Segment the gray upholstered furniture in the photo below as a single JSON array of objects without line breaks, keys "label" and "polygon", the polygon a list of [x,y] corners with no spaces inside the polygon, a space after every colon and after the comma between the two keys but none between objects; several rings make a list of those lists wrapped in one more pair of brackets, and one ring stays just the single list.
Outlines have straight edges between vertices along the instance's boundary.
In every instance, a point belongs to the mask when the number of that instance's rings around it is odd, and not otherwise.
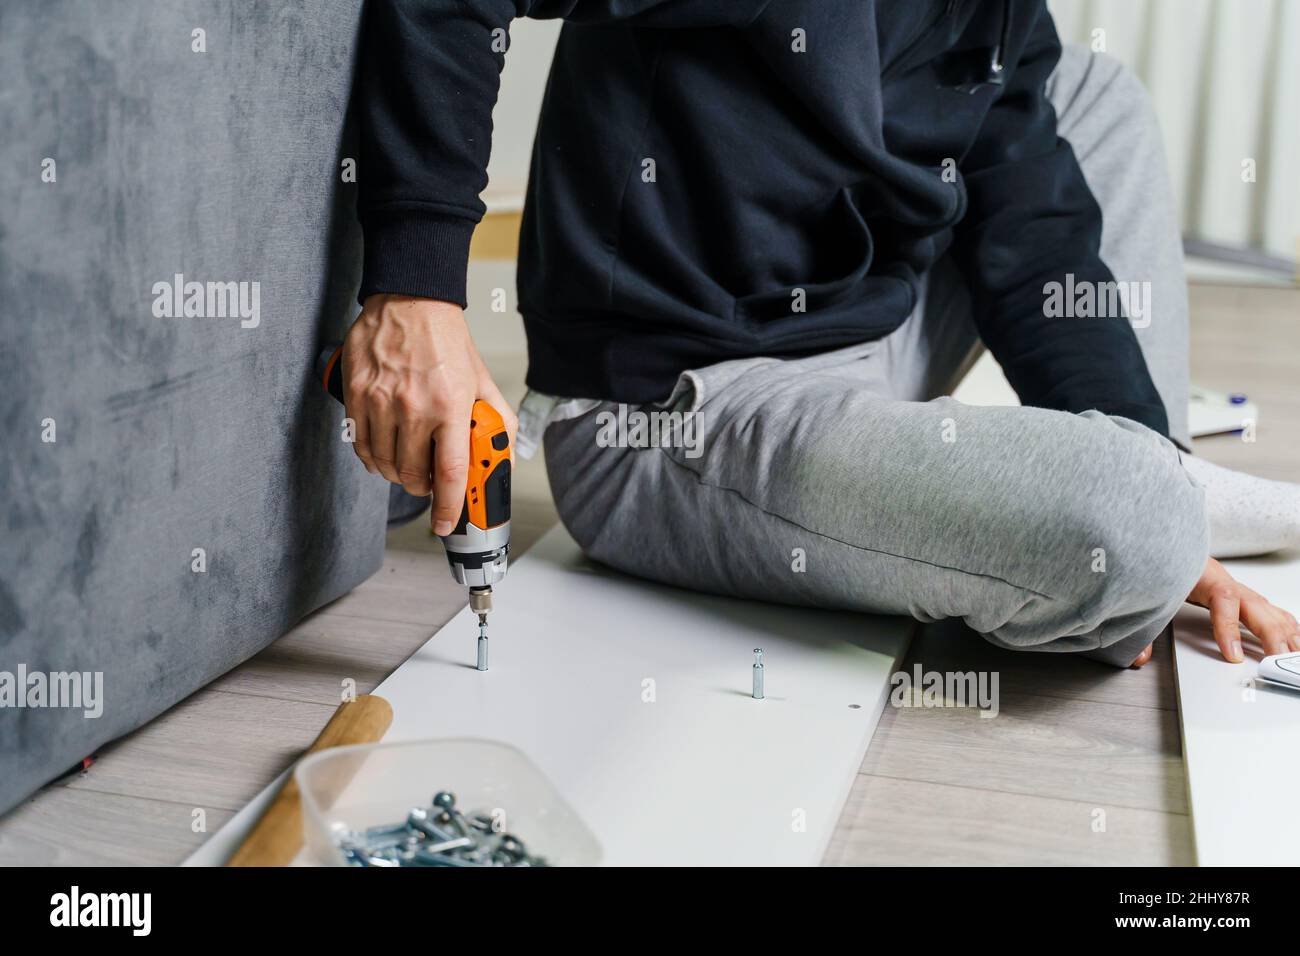
[{"label": "gray upholstered furniture", "polygon": [[[352,211],[354,186],[340,181],[341,162],[351,154],[345,124],[361,10],[360,0],[128,2],[5,0],[0,11],[0,358],[4,384],[0,434],[0,681],[5,672],[103,672],[103,715],[88,719],[80,708],[0,708],[0,811],[8,808],[105,742],[132,730],[262,648],[304,615],[366,579],[381,562],[387,486],[367,476],[341,438],[341,410],[319,393],[310,374],[318,342],[341,333],[353,314],[360,241]],[[219,316],[227,286],[202,296],[204,316],[159,317],[178,273],[188,282],[241,283],[247,306],[258,282],[258,319]],[[195,30],[203,30],[206,52],[195,52]]]}]

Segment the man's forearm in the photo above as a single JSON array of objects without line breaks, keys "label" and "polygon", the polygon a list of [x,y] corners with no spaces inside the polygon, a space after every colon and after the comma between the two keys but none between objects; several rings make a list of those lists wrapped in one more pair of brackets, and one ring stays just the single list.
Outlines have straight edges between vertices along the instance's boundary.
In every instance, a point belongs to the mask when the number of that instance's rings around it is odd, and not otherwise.
[{"label": "man's forearm", "polygon": [[478,196],[486,184],[492,125],[491,114],[497,98],[508,24],[519,10],[510,0],[370,0],[363,28],[357,92],[361,139],[358,214],[363,227],[366,251],[360,298],[386,291],[465,304],[465,276],[470,237],[485,208]]}]

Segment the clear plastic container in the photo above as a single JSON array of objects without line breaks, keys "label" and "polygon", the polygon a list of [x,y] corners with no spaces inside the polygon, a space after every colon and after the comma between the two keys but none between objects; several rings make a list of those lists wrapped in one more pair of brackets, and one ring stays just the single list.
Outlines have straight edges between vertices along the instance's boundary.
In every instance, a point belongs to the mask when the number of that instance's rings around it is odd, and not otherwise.
[{"label": "clear plastic container", "polygon": [[460,738],[346,746],[329,749],[301,760],[294,773],[301,794],[305,847],[316,862],[337,866],[346,863],[332,835],[339,824],[353,831],[404,822],[413,807],[429,807],[436,791],[451,791],[461,812],[502,813],[502,828],[524,842],[530,854],[543,856],[551,866],[590,866],[598,863],[602,854],[597,840],[540,770],[517,748],[492,740]]}]

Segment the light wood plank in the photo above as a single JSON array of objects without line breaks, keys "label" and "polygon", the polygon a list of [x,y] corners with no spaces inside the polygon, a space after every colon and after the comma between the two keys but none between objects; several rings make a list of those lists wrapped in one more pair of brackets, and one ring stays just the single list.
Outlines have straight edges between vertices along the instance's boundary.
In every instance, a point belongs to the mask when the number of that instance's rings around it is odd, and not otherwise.
[{"label": "light wood plank", "polygon": [[[939,783],[892,779],[863,774],[858,776],[825,859],[825,865],[956,866],[1074,866],[1083,865],[1184,866],[1193,864],[1188,816],[1110,804],[1045,798]],[[1104,820],[1105,832],[1094,831],[1097,820]]]},{"label": "light wood plank", "polygon": [[[347,688],[357,694],[368,693],[429,639],[429,626],[387,621],[371,617],[351,615],[328,609],[315,614],[242,666],[234,669],[208,686],[211,690],[337,706]],[[449,617],[466,603],[461,600],[449,613]]]},{"label": "light wood plank", "polygon": [[426,551],[389,549],[380,571],[362,585],[328,606],[329,612],[362,619],[421,625],[431,630],[441,625],[466,603],[466,591],[451,578],[440,543],[435,540]]},{"label": "light wood plank", "polygon": [[1194,441],[1194,451],[1212,462],[1270,479],[1300,481],[1300,322],[1300,290],[1235,286],[1193,286],[1191,291],[1192,313],[1191,376],[1196,383],[1227,392],[1244,392],[1261,406],[1255,442],[1249,443],[1234,435],[1214,436]]},{"label": "light wood plank", "polygon": [[473,232],[470,248],[471,259],[502,260],[513,260],[517,257],[522,216],[522,211],[504,211],[485,215]]},{"label": "light wood plank", "polygon": [[[195,805],[84,790],[61,788],[42,791],[6,816],[0,829],[0,861],[7,866],[65,866],[174,865],[195,849],[234,815],[232,809],[204,808],[204,818],[195,818]],[[197,822],[205,828],[200,833],[193,830]]]},{"label": "light wood plank", "polygon": [[[1004,692],[999,715],[989,720],[972,708],[887,707],[862,767],[862,773],[936,783],[959,783],[967,787],[1036,796],[1186,813],[1186,799],[1176,713],[1163,710]],[[1117,671],[1115,680],[1127,676]]]},{"label": "light wood plank", "polygon": [[1141,669],[1120,671],[1110,666],[1069,654],[1029,653],[1002,649],[991,644],[956,619],[922,627],[909,653],[907,669],[920,662],[924,669],[944,672],[997,671],[1001,692],[1045,696],[1173,711],[1177,704],[1175,684],[1169,663],[1170,645],[1168,633],[1156,641],[1154,661]]},{"label": "light wood plank", "polygon": [[226,693],[206,688],[120,741],[102,750],[89,772],[68,782],[65,789],[150,798],[212,809],[237,810],[307,749],[338,706]]}]

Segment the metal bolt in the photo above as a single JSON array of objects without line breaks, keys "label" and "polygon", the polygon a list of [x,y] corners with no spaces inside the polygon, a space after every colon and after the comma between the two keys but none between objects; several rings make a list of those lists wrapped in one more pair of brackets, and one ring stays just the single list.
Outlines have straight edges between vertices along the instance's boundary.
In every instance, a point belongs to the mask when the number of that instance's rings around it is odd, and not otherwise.
[{"label": "metal bolt", "polygon": [[396,851],[390,849],[373,852],[365,852],[360,855],[361,865],[372,867],[398,867],[402,865],[402,859]]},{"label": "metal bolt", "polygon": [[474,832],[473,828],[468,824],[463,816],[455,806],[455,796],[449,791],[440,791],[434,795],[433,806],[442,811],[437,818],[437,822],[441,824],[449,824],[459,837],[470,837]]},{"label": "metal bolt", "polygon": [[441,854],[452,850],[476,846],[475,840],[469,837],[459,837],[454,839],[421,846],[417,849],[417,853]]},{"label": "metal bolt", "polygon": [[412,864],[418,866],[447,867],[457,867],[461,868],[482,866],[482,864],[448,854],[431,853],[424,850],[417,850],[412,859]]},{"label": "metal bolt", "polygon": [[527,857],[526,849],[522,841],[510,834],[503,834],[497,846],[496,854],[500,854],[512,862],[517,862]]},{"label": "metal bolt", "polygon": [[402,832],[386,837],[366,841],[361,847],[363,851],[372,854],[387,851],[401,851],[410,847],[410,845],[419,841],[420,835],[414,831],[404,830]]},{"label": "metal bolt", "polygon": [[331,827],[331,833],[345,863],[350,866],[371,867],[547,867],[549,862],[539,856],[530,856],[523,842],[512,834],[495,832],[495,818],[481,811],[464,816],[456,807],[455,795],[449,791],[439,791],[432,797],[431,806],[411,809],[405,823],[371,827],[357,833],[340,823]]},{"label": "metal bolt", "polygon": [[457,838],[457,834],[441,828],[435,824],[431,817],[429,810],[417,807],[412,809],[408,815],[407,824],[410,828],[435,840],[443,841]]},{"label": "metal bolt", "polygon": [[469,837],[476,832],[473,828],[469,826],[459,812],[452,807],[439,815],[438,820],[439,823],[450,825],[460,837]]},{"label": "metal bolt", "polygon": [[764,665],[762,661],[763,652],[761,648],[754,649],[755,659],[752,670],[753,674],[753,684],[752,695],[753,699],[760,700],[764,699]]},{"label": "metal bolt", "polygon": [[384,825],[368,828],[361,834],[360,839],[368,844],[377,841],[383,841],[398,837],[406,837],[412,835],[410,823],[398,824]]}]

